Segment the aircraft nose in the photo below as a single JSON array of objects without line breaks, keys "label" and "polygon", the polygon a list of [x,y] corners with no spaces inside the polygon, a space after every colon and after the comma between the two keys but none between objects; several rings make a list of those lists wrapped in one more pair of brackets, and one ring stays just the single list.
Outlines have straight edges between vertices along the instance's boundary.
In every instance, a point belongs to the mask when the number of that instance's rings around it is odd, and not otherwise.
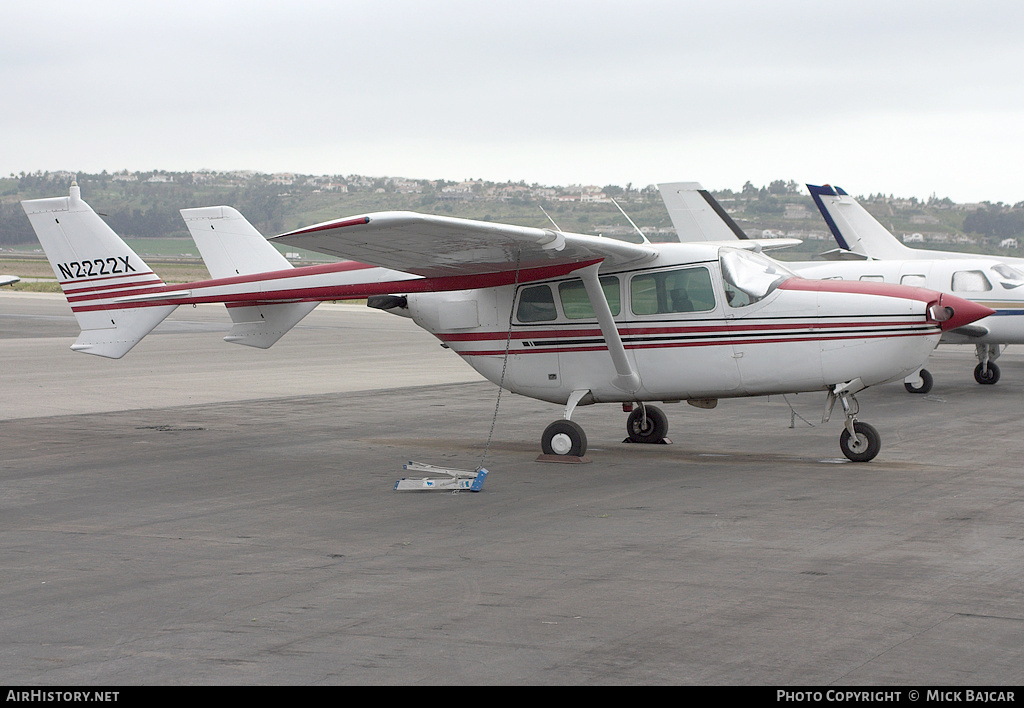
[{"label": "aircraft nose", "polygon": [[938,300],[929,305],[929,317],[939,322],[941,329],[945,331],[966,325],[988,316],[995,314],[995,310],[975,302],[946,293],[942,293]]}]

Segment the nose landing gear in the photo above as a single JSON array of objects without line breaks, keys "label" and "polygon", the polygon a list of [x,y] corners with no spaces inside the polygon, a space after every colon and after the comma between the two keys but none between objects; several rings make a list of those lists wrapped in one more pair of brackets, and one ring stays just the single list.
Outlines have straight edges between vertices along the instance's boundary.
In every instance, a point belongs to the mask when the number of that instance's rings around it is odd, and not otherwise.
[{"label": "nose landing gear", "polygon": [[869,424],[857,421],[856,417],[859,412],[859,404],[853,394],[865,388],[859,378],[853,381],[836,385],[830,390],[826,402],[826,409],[822,422],[828,422],[836,400],[840,401],[845,417],[845,426],[840,438],[840,448],[847,458],[855,462],[866,462],[874,459],[880,451],[881,439],[877,430]]}]

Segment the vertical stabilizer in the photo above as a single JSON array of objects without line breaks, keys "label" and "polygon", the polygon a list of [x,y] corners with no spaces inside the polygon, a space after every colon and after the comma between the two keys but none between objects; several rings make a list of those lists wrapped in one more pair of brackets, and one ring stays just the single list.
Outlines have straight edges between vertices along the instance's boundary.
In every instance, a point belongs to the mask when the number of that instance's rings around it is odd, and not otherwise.
[{"label": "vertical stabilizer", "polygon": [[[212,277],[227,278],[294,269],[287,259],[234,208],[226,206],[181,209],[181,214]],[[224,341],[261,348],[268,348],[315,308],[318,302],[292,302],[255,305],[227,303],[227,308],[234,325]]]},{"label": "vertical stabilizer", "polygon": [[905,246],[855,200],[840,188],[833,188],[827,185],[823,186],[806,185],[811,196],[826,222],[840,248],[850,251],[870,259],[886,260],[907,258],[909,249]]},{"label": "vertical stabilizer", "polygon": [[23,201],[22,205],[44,250],[82,331],[72,350],[119,359],[175,309],[174,305],[149,304],[142,306],[119,302],[119,298],[149,293],[163,289],[164,283],[134,251],[81,199],[79,187],[74,182],[67,197]]},{"label": "vertical stabilizer", "polygon": [[289,269],[294,267],[236,209],[226,206],[181,209],[180,212],[191,234],[212,277],[221,278]]},{"label": "vertical stabilizer", "polygon": [[698,182],[661,183],[658,186],[667,210],[681,242],[726,242],[749,238],[707,190],[703,189]]}]

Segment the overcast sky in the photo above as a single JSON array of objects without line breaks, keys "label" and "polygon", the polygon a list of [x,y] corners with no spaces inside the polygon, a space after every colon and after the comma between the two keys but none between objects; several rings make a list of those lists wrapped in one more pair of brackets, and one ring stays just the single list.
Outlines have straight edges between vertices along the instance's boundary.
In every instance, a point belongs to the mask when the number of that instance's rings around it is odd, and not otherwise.
[{"label": "overcast sky", "polygon": [[521,0],[511,3],[451,0],[218,1],[31,0],[0,5],[0,174],[49,170],[233,170],[488,180],[551,184],[644,185],[685,179],[715,189],[765,185],[775,179],[844,186],[851,194],[886,193],[909,197],[947,196],[956,201],[1024,201],[1024,3],[1019,0],[755,1]]}]

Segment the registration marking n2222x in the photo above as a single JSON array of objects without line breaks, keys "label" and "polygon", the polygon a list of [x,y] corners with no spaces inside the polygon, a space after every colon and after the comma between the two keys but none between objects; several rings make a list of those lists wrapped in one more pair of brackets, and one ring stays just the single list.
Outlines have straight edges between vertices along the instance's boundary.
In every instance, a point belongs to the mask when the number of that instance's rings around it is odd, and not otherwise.
[{"label": "registration marking n2222x", "polygon": [[58,269],[63,277],[70,279],[86,278],[116,274],[121,274],[138,271],[129,263],[129,256],[112,257],[57,264]]}]

